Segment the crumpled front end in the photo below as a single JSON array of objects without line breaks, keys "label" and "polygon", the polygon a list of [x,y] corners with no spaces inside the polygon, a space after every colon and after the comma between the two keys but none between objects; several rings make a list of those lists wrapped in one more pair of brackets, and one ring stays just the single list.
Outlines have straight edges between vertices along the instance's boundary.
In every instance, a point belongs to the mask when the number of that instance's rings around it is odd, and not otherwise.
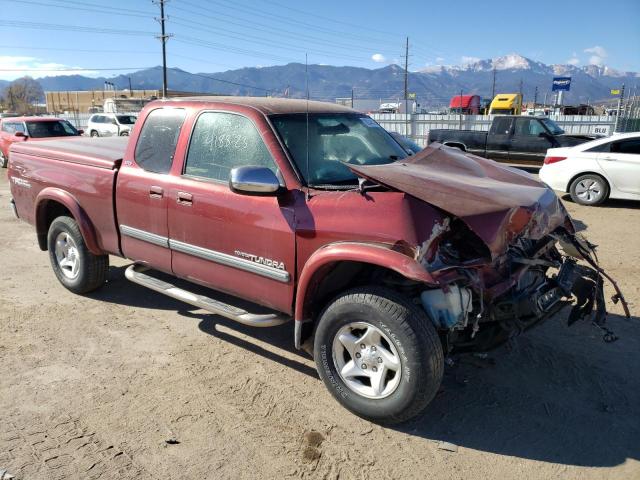
[{"label": "crumpled front end", "polygon": [[[511,242],[503,254],[492,259],[488,247],[484,256],[478,256],[477,242],[470,229],[461,234],[454,223],[450,223],[448,228],[440,229],[441,233],[420,251],[421,261],[441,285],[442,289],[426,290],[421,296],[422,304],[438,329],[444,333],[450,350],[489,350],[552,316],[570,305],[569,326],[578,320],[589,319],[602,331],[605,341],[615,341],[615,335],[605,326],[606,309],[603,285],[607,274],[597,265],[594,247],[563,224],[538,238],[533,238],[527,228]],[[627,312],[624,298],[614,282],[617,293],[612,300],[622,302]]]},{"label": "crumpled front end", "polygon": [[488,350],[559,312],[564,307],[571,306],[569,324],[588,317],[603,332],[605,341],[615,340],[615,335],[605,327],[606,310],[603,286],[605,278],[612,282],[616,291],[613,302],[621,301],[628,316],[627,304],[614,281],[599,267],[594,246],[577,234],[569,214],[553,191],[529,175],[459,151],[435,145],[408,160],[385,166],[358,167],[353,170],[369,179],[405,192],[441,209],[445,215],[442,221],[433,225],[430,233],[417,248],[415,257],[434,278],[440,287],[421,291],[420,301],[445,340],[449,351]]}]

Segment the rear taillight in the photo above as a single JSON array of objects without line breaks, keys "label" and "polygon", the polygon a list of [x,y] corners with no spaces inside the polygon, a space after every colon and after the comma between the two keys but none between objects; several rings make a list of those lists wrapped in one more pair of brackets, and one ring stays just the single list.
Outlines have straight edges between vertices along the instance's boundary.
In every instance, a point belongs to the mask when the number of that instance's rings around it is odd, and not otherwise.
[{"label": "rear taillight", "polygon": [[548,165],[549,164],[555,163],[566,159],[568,157],[556,156],[546,156],[544,160],[544,164]]}]

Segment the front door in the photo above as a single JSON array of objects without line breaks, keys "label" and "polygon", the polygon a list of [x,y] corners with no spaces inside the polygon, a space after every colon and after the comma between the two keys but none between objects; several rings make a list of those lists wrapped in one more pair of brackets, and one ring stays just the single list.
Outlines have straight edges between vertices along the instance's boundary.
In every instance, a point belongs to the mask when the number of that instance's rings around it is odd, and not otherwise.
[{"label": "front door", "polygon": [[146,263],[154,268],[167,272],[171,272],[171,255],[168,242],[167,208],[168,202],[168,172],[170,171],[185,115],[185,109],[167,108],[160,108],[150,112],[146,119],[137,142],[133,161],[126,158],[117,178],[117,195],[116,209],[121,237],[122,250],[125,256],[138,262]]},{"label": "front door", "polygon": [[515,119],[513,136],[511,138],[509,149],[509,161],[512,163],[542,166],[547,149],[553,147],[549,134],[540,121],[534,118],[520,117]]},{"label": "front door", "polygon": [[173,274],[233,295],[239,295],[255,302],[287,313],[291,313],[295,270],[295,245],[293,205],[287,192],[279,196],[251,196],[232,192],[229,187],[229,175],[232,168],[252,165],[269,167],[277,174],[277,167],[253,121],[234,112],[202,112],[196,121],[184,163],[182,175],[173,177],[167,193],[169,213],[169,232]]}]

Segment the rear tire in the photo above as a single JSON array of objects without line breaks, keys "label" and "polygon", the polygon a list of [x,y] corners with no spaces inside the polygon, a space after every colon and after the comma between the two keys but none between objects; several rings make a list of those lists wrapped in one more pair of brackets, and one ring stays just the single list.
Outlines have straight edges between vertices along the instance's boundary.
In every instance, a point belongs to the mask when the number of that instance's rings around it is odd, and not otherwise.
[{"label": "rear tire", "polygon": [[7,168],[8,164],[8,158],[4,155],[2,151],[0,151],[0,168]]},{"label": "rear tire", "polygon": [[90,137],[99,137],[99,135],[97,131],[93,130],[90,133]]},{"label": "rear tire", "polygon": [[390,290],[377,287],[364,287],[349,291],[337,297],[325,309],[318,320],[314,342],[314,356],[319,374],[332,395],[346,408],[357,415],[372,421],[385,424],[396,424],[410,419],[424,410],[436,394],[442,381],[444,357],[441,343],[436,330],[424,311],[407,299]]},{"label": "rear tire", "polygon": [[69,290],[78,294],[84,294],[97,289],[105,283],[108,274],[109,260],[108,255],[94,255],[87,249],[86,244],[76,221],[70,217],[63,216],[57,218],[51,223],[48,233],[47,241],[50,260],[54,273],[62,285]]},{"label": "rear tire", "polygon": [[590,173],[577,177],[571,184],[569,190],[572,200],[576,203],[583,205],[590,206],[602,204],[608,198],[610,189],[606,180],[599,175]]}]

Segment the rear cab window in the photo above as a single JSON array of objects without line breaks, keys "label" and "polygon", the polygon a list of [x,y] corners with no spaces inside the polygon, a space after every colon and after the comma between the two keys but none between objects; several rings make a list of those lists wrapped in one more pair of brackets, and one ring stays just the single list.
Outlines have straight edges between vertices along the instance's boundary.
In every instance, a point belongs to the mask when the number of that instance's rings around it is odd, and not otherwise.
[{"label": "rear cab window", "polygon": [[157,173],[168,173],[171,168],[179,135],[186,116],[185,108],[158,108],[150,112],[147,116],[138,138],[134,154],[135,162],[144,170]]}]

